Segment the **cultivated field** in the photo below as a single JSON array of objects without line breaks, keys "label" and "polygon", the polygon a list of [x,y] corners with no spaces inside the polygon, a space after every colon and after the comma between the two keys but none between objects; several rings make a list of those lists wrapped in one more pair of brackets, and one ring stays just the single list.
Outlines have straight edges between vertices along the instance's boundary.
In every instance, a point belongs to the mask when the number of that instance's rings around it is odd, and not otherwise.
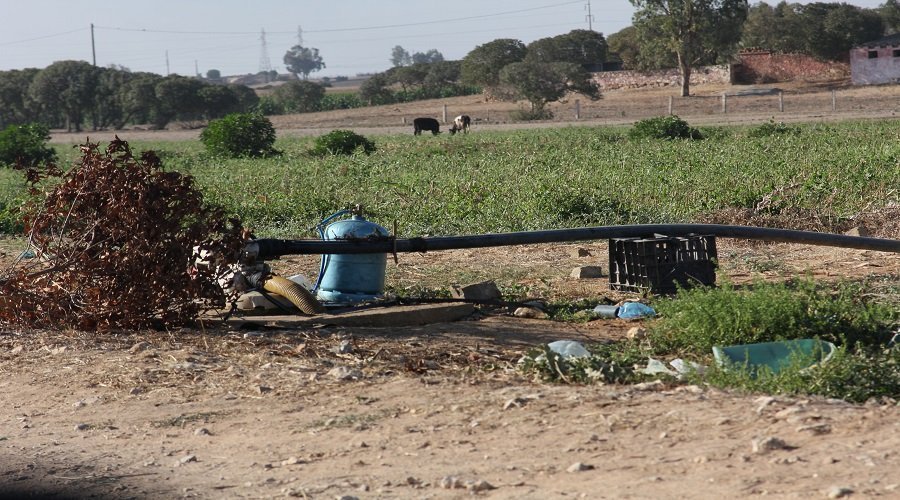
[{"label": "cultivated field", "polygon": [[[563,384],[540,382],[516,364],[530,348],[559,339],[576,339],[591,347],[624,343],[632,326],[653,327],[654,320],[565,321],[514,317],[505,307],[479,307],[477,313],[460,321],[413,326],[351,327],[320,324],[290,327],[241,321],[222,325],[215,317],[191,330],[105,333],[5,329],[0,335],[1,408],[0,497],[95,498],[536,498],[741,498],[765,495],[780,498],[893,498],[900,495],[900,406],[889,397],[856,404],[813,395],[773,396],[651,377],[643,384]],[[137,148],[158,150],[167,168],[192,173],[209,198],[240,214],[261,236],[312,237],[310,226],[344,205],[363,202],[374,219],[404,237],[653,222],[722,222],[841,232],[856,228],[884,238],[900,238],[900,124],[889,117],[900,111],[900,87],[839,88],[834,112],[828,84],[821,87],[785,88],[784,115],[777,112],[777,96],[728,98],[728,114],[721,112],[721,88],[697,88],[700,97],[673,101],[674,110],[710,137],[700,142],[632,141],[625,134],[636,118],[665,113],[671,89],[611,92],[596,103],[581,102],[582,121],[570,122],[558,108],[555,120],[537,124],[509,123],[505,116],[515,105],[479,102],[477,97],[342,112],[275,117],[284,156],[263,161],[206,159],[193,131],[117,131]],[[607,241],[400,254],[387,268],[388,290],[404,296],[440,295],[453,285],[494,279],[507,298],[571,305],[640,298],[635,294],[609,291],[608,277],[576,280],[569,275],[576,266],[599,265],[608,273]],[[743,286],[808,277],[826,289],[850,282],[864,291],[857,298],[900,311],[900,255],[882,252],[719,239],[717,282]],[[343,127],[375,136],[378,152],[371,156],[315,159],[306,155],[312,136]],[[451,115],[464,111],[477,120],[469,136],[413,137],[403,118],[440,115],[445,102]],[[319,256],[290,256],[271,262],[277,273],[316,276]],[[798,124],[796,132],[750,139],[748,127],[773,119]],[[0,179],[0,200],[11,200],[21,191],[20,181],[4,170]],[[69,161],[81,136],[55,133],[53,140]],[[5,239],[0,248],[7,263],[22,250],[21,240]],[[105,141],[113,132],[100,132],[90,138]]]}]

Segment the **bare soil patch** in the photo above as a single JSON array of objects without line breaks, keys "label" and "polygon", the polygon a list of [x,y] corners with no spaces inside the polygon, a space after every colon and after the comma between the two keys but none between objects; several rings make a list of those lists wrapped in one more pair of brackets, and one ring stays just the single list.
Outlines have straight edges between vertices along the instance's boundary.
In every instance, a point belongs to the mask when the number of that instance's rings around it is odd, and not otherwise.
[{"label": "bare soil patch", "polygon": [[[344,494],[362,498],[542,498],[559,497],[610,498],[742,498],[766,494],[778,497],[823,498],[843,488],[856,497],[896,497],[900,456],[900,408],[894,403],[850,404],[818,398],[768,397],[657,383],[640,386],[558,386],[527,380],[514,366],[528,348],[562,338],[590,343],[615,341],[640,322],[601,320],[577,324],[517,318],[502,308],[485,308],[465,321],[410,327],[376,328],[317,327],[300,329],[213,325],[172,332],[122,332],[99,336],[73,332],[4,331],[0,336],[0,390],[4,395],[0,487],[9,497],[38,494],[50,498],[337,498]],[[449,275],[533,285],[542,297],[624,298],[609,291],[607,279],[575,280],[567,276],[574,265],[605,264],[606,243],[539,245],[401,255],[399,265],[389,264],[389,283],[447,285]],[[794,245],[720,241],[720,280],[785,279],[806,274],[822,280],[872,277],[895,291],[900,281],[900,256],[886,253]],[[317,259],[293,257],[274,262],[279,273],[314,272]],[[336,347],[348,340],[353,350],[341,355]]]},{"label": "bare soil patch", "polygon": [[[575,324],[513,317],[505,308],[484,308],[464,321],[412,327],[354,328],[327,326],[288,329],[208,323],[194,329],[90,335],[73,331],[0,331],[0,443],[0,497],[93,498],[411,498],[741,498],[768,495],[778,498],[900,497],[900,407],[894,401],[856,405],[819,398],[771,397],[657,383],[635,386],[568,386],[539,384],[515,370],[517,360],[532,346],[563,338],[598,343],[618,340],[641,321],[601,320]],[[605,241],[400,255],[399,262],[388,266],[388,283],[398,288],[439,287],[493,279],[506,286],[528,287],[536,299],[622,299],[630,295],[609,290],[608,279],[576,280],[568,276],[574,266],[599,264],[606,270],[608,251]],[[472,131],[521,127],[630,123],[641,117],[663,114],[675,89],[609,92],[597,103],[582,102],[582,121],[568,121],[574,101],[559,104],[554,121],[518,124],[503,118],[519,104],[484,102],[480,96],[341,112],[274,117],[280,135],[315,135],[338,127],[374,134],[411,133],[401,119],[440,114],[445,103],[451,115],[465,112],[477,120]],[[718,278],[740,283],[810,276],[818,280],[870,279],[869,293],[895,302],[900,283],[900,255],[879,252],[720,240]],[[697,124],[835,120],[894,116],[900,105],[900,86],[838,89],[839,108],[832,112],[830,85],[785,88],[785,113],[772,110],[773,96],[741,100],[747,111],[721,113],[721,87],[697,87],[697,97],[673,100],[674,112]],[[57,144],[110,139],[117,132],[126,141],[196,139],[198,131],[132,131],[53,135]],[[316,275],[318,257],[287,257],[273,263],[277,273]],[[874,235],[898,238],[896,219],[875,214],[867,220]],[[7,263],[21,252],[21,241],[0,240],[0,260]],[[353,348],[342,354],[337,348],[346,340]],[[740,221],[746,214],[721,214]]]}]

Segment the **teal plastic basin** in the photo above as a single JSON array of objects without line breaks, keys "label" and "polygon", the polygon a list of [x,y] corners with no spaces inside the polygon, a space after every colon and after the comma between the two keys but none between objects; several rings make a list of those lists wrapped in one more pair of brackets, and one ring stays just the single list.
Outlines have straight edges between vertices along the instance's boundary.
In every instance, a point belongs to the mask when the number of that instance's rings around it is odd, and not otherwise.
[{"label": "teal plastic basin", "polygon": [[826,362],[831,358],[835,350],[834,344],[816,339],[798,339],[796,340],[751,344],[722,347],[714,346],[713,351],[715,359],[719,366],[726,367],[735,365],[740,367],[747,366],[754,375],[763,366],[767,367],[774,373],[778,373],[792,363],[792,355],[809,360],[809,367]]}]

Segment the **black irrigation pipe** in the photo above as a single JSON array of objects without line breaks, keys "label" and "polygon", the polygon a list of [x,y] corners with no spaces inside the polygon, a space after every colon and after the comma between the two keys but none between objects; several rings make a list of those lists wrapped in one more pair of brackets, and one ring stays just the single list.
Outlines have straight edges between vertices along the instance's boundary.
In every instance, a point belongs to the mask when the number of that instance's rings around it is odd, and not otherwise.
[{"label": "black irrigation pipe", "polygon": [[711,235],[719,237],[747,239],[871,250],[900,253],[900,240],[761,227],[709,224],[647,224],[639,225],[606,226],[490,234],[454,236],[420,237],[405,239],[386,238],[343,240],[301,240],[259,239],[249,243],[257,245],[259,258],[265,259],[286,255],[331,254],[355,254],[419,252],[529,244],[581,241],[619,238],[652,237],[657,234],[668,236]]}]

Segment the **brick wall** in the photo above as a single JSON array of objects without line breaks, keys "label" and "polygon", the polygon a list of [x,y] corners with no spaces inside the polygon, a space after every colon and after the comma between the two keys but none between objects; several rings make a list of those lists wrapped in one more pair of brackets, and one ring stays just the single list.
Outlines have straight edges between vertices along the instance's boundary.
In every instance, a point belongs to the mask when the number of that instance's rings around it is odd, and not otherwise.
[{"label": "brick wall", "polygon": [[[672,69],[645,71],[633,71],[629,70],[592,73],[593,80],[600,86],[601,90],[609,90],[626,88],[680,86],[680,74],[679,69]],[[707,66],[694,68],[690,80],[692,85],[707,83],[730,83],[730,72],[728,66]]]},{"label": "brick wall", "polygon": [[740,62],[732,66],[733,74],[733,83],[742,84],[767,83],[781,82],[797,80],[814,80],[844,78],[850,76],[849,65],[841,62],[824,62],[803,54],[777,54],[765,51],[739,53]]}]

